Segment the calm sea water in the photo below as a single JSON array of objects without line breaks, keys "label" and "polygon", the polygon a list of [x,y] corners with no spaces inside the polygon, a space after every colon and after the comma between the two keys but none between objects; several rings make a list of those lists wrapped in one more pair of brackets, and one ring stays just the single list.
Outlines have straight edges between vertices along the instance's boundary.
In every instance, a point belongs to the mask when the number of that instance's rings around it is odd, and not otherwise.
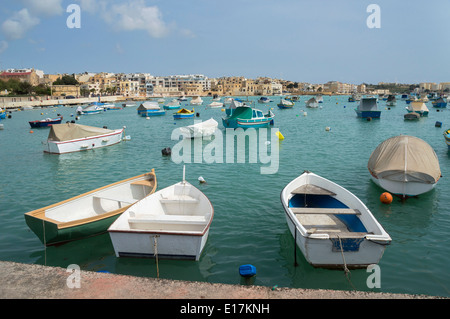
[{"label": "calm sea water", "polygon": [[[251,163],[247,157],[244,163],[186,163],[186,179],[201,189],[214,204],[215,214],[208,241],[200,261],[159,260],[159,278],[234,284],[248,284],[239,275],[239,265],[252,263],[258,272],[251,284],[257,285],[299,288],[353,290],[450,296],[450,249],[447,236],[450,232],[450,154],[444,141],[443,132],[450,127],[450,113],[447,109],[438,111],[429,103],[430,115],[417,122],[403,121],[406,103],[399,100],[396,107],[387,108],[385,101],[378,101],[382,112],[381,119],[369,121],[357,118],[354,110],[356,103],[347,102],[348,96],[325,97],[319,109],[307,109],[304,102],[310,97],[302,97],[293,109],[279,110],[276,105],[280,97],[274,97],[270,105],[254,104],[265,112],[271,107],[276,116],[274,127],[279,129],[285,138],[279,145],[279,167],[275,174],[261,175],[260,168],[269,164]],[[63,267],[76,263],[85,270],[149,277],[157,277],[155,259],[116,258],[108,233],[56,247],[45,248],[25,223],[23,213],[63,200],[116,181],[140,174],[155,168],[160,189],[182,180],[182,165],[161,154],[162,148],[175,146],[178,142],[171,139],[172,131],[178,127],[193,124],[194,120],[174,120],[169,110],[165,116],[146,119],[137,115],[136,107],[104,112],[98,115],[82,116],[77,123],[114,129],[126,126],[126,134],[132,139],[114,146],[87,152],[59,155],[44,154],[41,142],[46,140],[49,129],[30,129],[28,121],[54,116],[59,113],[67,120],[74,120],[75,108],[59,107],[11,113],[12,119],[1,120],[5,128],[0,133],[0,162],[1,172],[0,195],[0,260]],[[355,194],[365,203],[392,238],[380,262],[381,288],[368,289],[366,281],[370,274],[364,270],[352,270],[347,277],[343,271],[315,269],[306,262],[288,230],[279,196],[282,188],[305,170],[309,170],[341,185]],[[370,181],[367,164],[372,151],[385,139],[400,134],[413,135],[424,140],[434,148],[440,161],[442,177],[433,191],[402,203],[396,199],[389,205],[381,204],[378,197],[384,191]],[[212,99],[206,97],[204,105],[195,107],[201,120],[216,119],[224,132],[221,120],[225,113],[220,109],[206,109]],[[201,184],[196,180],[202,175],[207,184]],[[435,126],[436,120],[443,123],[441,128]],[[298,265],[294,265],[295,248]],[[209,141],[203,141],[203,147],[209,145]]]}]

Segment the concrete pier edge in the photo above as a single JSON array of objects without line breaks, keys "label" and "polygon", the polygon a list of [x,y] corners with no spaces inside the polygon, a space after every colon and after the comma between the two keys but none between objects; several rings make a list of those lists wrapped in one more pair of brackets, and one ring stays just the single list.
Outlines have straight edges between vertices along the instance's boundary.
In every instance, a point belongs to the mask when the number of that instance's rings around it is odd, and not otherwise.
[{"label": "concrete pier edge", "polygon": [[79,271],[79,286],[73,276],[74,272],[64,268],[0,261],[0,299],[180,299],[184,300],[205,299],[249,300],[262,299],[267,300],[286,299],[449,299],[437,296],[416,295],[354,291],[341,291],[314,289],[280,288],[257,286],[251,286],[172,280],[140,277],[88,271]]}]

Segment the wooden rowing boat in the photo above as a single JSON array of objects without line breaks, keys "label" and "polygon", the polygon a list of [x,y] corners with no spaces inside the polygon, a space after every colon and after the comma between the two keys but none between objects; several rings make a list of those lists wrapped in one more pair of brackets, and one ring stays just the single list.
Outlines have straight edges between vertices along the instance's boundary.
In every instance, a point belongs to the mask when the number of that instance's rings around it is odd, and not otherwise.
[{"label": "wooden rowing boat", "polygon": [[157,185],[157,181],[154,169],[151,172],[143,174],[114,183],[88,192],[49,206],[32,211],[25,214],[25,220],[30,229],[34,232],[44,245],[54,245],[99,234],[106,232],[108,228],[118,217],[122,213],[135,202],[155,192]]}]

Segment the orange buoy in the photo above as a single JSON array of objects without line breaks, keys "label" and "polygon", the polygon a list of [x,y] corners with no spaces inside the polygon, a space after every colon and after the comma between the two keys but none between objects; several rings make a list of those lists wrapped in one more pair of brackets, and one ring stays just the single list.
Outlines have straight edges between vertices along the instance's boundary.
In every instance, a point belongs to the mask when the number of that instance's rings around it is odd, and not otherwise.
[{"label": "orange buoy", "polygon": [[385,204],[389,204],[392,203],[393,199],[392,195],[390,193],[386,192],[382,194],[381,193],[380,200],[381,202]]},{"label": "orange buoy", "polygon": [[30,132],[30,133],[34,133],[31,129]]}]

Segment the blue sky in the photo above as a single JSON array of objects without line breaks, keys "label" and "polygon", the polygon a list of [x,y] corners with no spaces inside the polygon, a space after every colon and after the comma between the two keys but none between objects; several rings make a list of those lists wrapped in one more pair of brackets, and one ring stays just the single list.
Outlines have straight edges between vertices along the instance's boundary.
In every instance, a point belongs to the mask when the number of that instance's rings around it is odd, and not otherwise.
[{"label": "blue sky", "polygon": [[[240,76],[251,78],[266,76],[301,82],[322,83],[332,80],[356,84],[386,82],[410,83],[429,82],[450,82],[450,0],[416,0],[239,0],[3,0],[0,10],[0,69],[30,67],[42,70],[46,73],[113,72],[143,72],[160,76],[180,74],[204,74],[209,77]],[[66,9],[72,3],[81,7],[81,28],[68,29],[66,21],[70,14]],[[368,28],[366,20],[372,14],[366,10],[370,4],[377,4],[380,9],[381,28]]]}]

